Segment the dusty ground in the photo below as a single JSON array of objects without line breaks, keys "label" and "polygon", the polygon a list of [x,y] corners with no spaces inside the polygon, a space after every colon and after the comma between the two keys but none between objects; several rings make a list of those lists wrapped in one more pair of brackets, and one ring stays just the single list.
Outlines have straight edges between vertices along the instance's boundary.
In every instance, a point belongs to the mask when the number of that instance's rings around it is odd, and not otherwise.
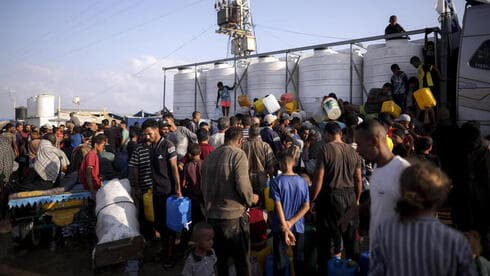
[{"label": "dusty ground", "polygon": [[[0,275],[93,275],[94,273],[91,268],[91,254],[94,243],[90,238],[83,240],[67,242],[64,246],[58,247],[55,251],[51,251],[48,244],[42,244],[34,249],[32,246],[19,246],[13,243],[10,234],[0,234]],[[164,270],[159,262],[155,260],[155,256],[158,251],[158,245],[152,244],[145,249],[145,258],[141,267],[138,275],[180,275],[183,265],[183,260],[174,268],[170,270]],[[125,272],[125,264],[111,267],[100,270],[96,275],[130,275]]]}]

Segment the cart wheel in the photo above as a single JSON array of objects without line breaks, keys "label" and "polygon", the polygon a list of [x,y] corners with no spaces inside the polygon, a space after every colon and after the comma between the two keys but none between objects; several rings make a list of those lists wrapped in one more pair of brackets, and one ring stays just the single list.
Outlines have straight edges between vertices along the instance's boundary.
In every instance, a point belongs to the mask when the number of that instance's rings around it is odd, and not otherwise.
[{"label": "cart wheel", "polygon": [[33,246],[39,246],[41,239],[41,233],[39,228],[35,226],[34,224],[30,233],[31,241],[31,242]]}]

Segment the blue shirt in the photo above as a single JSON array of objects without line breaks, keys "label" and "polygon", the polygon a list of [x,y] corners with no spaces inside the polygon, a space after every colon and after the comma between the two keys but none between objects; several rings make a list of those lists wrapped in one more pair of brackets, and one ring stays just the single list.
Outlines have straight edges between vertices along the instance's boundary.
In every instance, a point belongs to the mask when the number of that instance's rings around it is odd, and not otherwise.
[{"label": "blue shirt", "polygon": [[72,148],[76,148],[78,146],[82,143],[82,137],[80,133],[76,133],[70,136],[70,144]]},{"label": "blue shirt", "polygon": [[278,152],[281,148],[281,141],[279,135],[270,127],[265,127],[260,131],[260,135],[263,141],[269,144],[274,152]]},{"label": "blue shirt", "polygon": [[[304,178],[298,175],[280,175],[271,181],[270,194],[271,199],[282,204],[285,219],[288,220],[298,213],[305,203],[309,201],[309,193],[308,186]],[[291,228],[291,232],[304,233],[304,219],[302,216]],[[272,232],[281,232],[281,225],[276,211],[275,210],[272,219]]]},{"label": "blue shirt", "polygon": [[222,90],[221,88],[219,91],[219,95],[221,99],[221,100],[226,101],[231,100],[230,93],[231,88],[227,86],[224,86]]}]

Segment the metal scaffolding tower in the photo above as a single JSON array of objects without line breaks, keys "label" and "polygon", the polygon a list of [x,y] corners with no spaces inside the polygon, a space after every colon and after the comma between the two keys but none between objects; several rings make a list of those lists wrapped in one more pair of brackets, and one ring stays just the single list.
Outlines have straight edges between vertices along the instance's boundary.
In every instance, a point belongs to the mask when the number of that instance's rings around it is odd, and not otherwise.
[{"label": "metal scaffolding tower", "polygon": [[217,12],[217,23],[219,27],[216,31],[217,33],[221,33],[229,36],[231,40],[231,53],[235,56],[246,56],[256,51],[256,40],[252,20],[252,15],[250,7],[250,0],[218,0],[215,4],[215,8]]}]

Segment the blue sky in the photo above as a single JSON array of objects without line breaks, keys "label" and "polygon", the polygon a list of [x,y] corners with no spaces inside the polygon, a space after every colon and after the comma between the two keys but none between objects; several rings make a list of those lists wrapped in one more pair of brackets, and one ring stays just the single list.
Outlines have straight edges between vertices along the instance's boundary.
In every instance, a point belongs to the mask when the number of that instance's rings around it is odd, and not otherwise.
[{"label": "blue sky", "polygon": [[[48,92],[62,97],[62,106],[73,107],[71,100],[76,95],[82,96],[82,108],[108,107],[115,112],[132,113],[142,108],[152,111],[161,108],[163,79],[160,66],[227,57],[228,37],[213,32],[216,28],[216,18],[213,0],[180,0],[171,1],[105,0],[69,1],[54,0],[32,1],[0,1],[0,96],[6,100],[10,91],[18,105],[26,105],[26,98],[42,92]],[[252,9],[259,52],[336,41],[333,37],[346,38],[356,38],[382,34],[391,14],[398,15],[399,23],[407,30],[439,25],[432,0],[389,1],[381,0],[322,1],[252,0]],[[464,0],[454,1],[461,21],[463,16]],[[0,104],[0,118],[13,113],[5,107],[7,100]],[[315,34],[320,36],[307,36],[280,31],[275,28]],[[136,77],[134,73],[153,65]],[[173,52],[183,45],[180,50]]]}]

